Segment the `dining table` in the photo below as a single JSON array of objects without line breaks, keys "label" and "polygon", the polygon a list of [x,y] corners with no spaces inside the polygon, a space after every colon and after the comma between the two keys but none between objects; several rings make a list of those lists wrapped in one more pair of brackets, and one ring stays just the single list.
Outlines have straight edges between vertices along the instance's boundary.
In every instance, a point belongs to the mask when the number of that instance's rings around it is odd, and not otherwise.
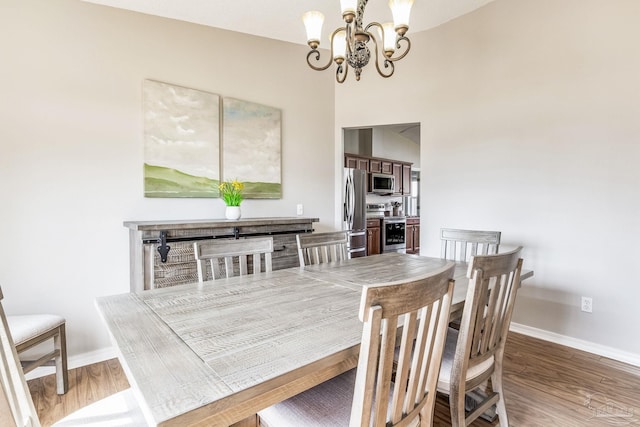
[{"label": "dining table", "polygon": [[[362,327],[358,314],[363,286],[400,280],[431,272],[450,262],[442,259],[393,252],[330,263],[291,268],[274,271],[97,298],[96,305],[107,328],[121,364],[149,424],[155,426],[255,426],[258,411],[297,394],[357,366]],[[466,263],[457,262],[454,275],[455,283],[451,311],[458,314],[464,305],[468,284]],[[533,276],[533,271],[523,271],[521,280]]]}]

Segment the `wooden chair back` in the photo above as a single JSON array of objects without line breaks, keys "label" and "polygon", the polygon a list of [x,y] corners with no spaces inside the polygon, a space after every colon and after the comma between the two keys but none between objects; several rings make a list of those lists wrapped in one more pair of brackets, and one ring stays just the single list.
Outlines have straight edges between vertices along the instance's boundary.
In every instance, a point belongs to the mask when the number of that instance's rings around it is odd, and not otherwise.
[{"label": "wooden chair back", "polygon": [[324,263],[348,259],[348,235],[347,231],[334,232],[302,234],[296,235],[300,266]]},{"label": "wooden chair back", "polygon": [[8,325],[7,319],[2,304],[3,294],[0,287],[0,409],[0,425],[14,427],[39,427],[40,423],[26,381]]},{"label": "wooden chair back", "polygon": [[[432,425],[439,371],[445,342],[453,288],[454,263],[450,263],[433,273],[402,282],[396,282],[380,285],[365,285],[363,290],[359,316],[364,323],[351,416],[351,427],[415,425]],[[398,352],[395,379],[393,375],[396,347]],[[402,334],[398,333],[398,325],[402,325]]]},{"label": "wooden chair back", "polygon": [[442,228],[441,231],[441,258],[454,261],[468,261],[472,256],[494,254],[498,253],[500,242],[501,232],[497,231],[465,230]]},{"label": "wooden chair back", "polygon": [[[467,274],[470,280],[460,325],[450,380],[453,400],[460,398],[456,394],[464,393],[484,383],[490,376],[501,383],[493,384],[493,393],[488,395],[474,413],[466,418],[471,419],[483,412],[501,399],[502,388],[500,371],[499,376],[492,376],[496,370],[501,371],[504,350],[522,269],[522,261],[520,254],[522,246],[512,251],[497,255],[476,256],[472,257]],[[503,399],[498,406],[501,425],[508,425]],[[472,378],[468,376],[468,372],[475,372]]]},{"label": "wooden chair back", "polygon": [[[249,257],[251,257],[252,273],[264,271],[268,272],[272,271],[273,237],[253,238],[233,240],[214,240],[194,242],[194,252],[197,263],[198,278],[200,283],[206,280],[214,280],[224,277],[228,278],[237,274],[242,276],[249,274]],[[262,258],[264,258],[264,270],[263,265]]]}]

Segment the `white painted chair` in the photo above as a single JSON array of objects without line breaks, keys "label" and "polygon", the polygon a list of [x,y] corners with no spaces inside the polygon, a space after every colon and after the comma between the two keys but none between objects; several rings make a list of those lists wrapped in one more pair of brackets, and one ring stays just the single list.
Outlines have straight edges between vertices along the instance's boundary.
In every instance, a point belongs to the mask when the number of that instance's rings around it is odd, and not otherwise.
[{"label": "white painted chair", "polygon": [[[252,272],[262,272],[262,257],[264,257],[264,271],[268,272],[272,271],[273,237],[253,238],[233,240],[227,239],[202,241],[194,242],[194,253],[197,263],[198,278],[200,283],[206,280],[214,280],[223,277],[234,277],[236,270],[240,276],[249,274],[249,256],[252,260]],[[236,263],[238,268],[233,268]]]},{"label": "white painted chair", "polygon": [[296,235],[300,266],[324,263],[348,259],[348,234],[345,230],[337,232],[314,233],[306,234],[300,234]]},{"label": "white painted chair", "polygon": [[[2,304],[3,294],[0,288],[0,418],[0,425],[12,427],[40,427],[40,423],[27,385],[14,342]],[[81,427],[134,426],[144,426],[148,425],[130,389],[128,389],[92,404],[75,412],[62,420],[54,424],[53,427]]]},{"label": "white painted chair", "polygon": [[471,256],[480,255],[494,254],[498,253],[500,242],[501,232],[497,231],[468,230],[452,229],[442,228],[441,231],[441,258],[449,260],[467,262]]},{"label": "white painted chair", "polygon": [[62,316],[47,314],[35,314],[31,315],[11,315],[6,317],[12,334],[18,355],[50,341],[51,349],[45,354],[34,360],[22,360],[21,363],[25,374],[30,372],[36,368],[42,366],[54,365],[56,372],[56,390],[58,394],[65,394],[68,389],[68,376],[66,342],[65,320]]},{"label": "white painted chair", "polygon": [[[495,405],[500,425],[504,427],[509,426],[504,398],[502,373],[504,350],[522,269],[521,246],[513,251],[497,255],[476,256],[472,257],[467,275],[470,280],[459,331],[451,328],[447,335],[447,341],[438,383],[438,391],[449,396],[452,426],[466,426]],[[479,388],[484,389],[488,379],[491,379],[491,391],[475,391],[474,395],[481,400],[467,413],[465,409],[465,395]]]},{"label": "white painted chair", "polygon": [[[449,263],[438,271],[406,281],[363,286],[359,315],[360,321],[364,322],[358,367],[291,398],[259,412],[260,424],[265,427],[335,426],[367,427],[372,426],[428,426],[432,424],[436,393],[436,388],[447,327],[453,289],[454,263]],[[398,367],[393,379],[394,353],[398,346]],[[402,334],[397,334],[400,321],[403,325]]]}]

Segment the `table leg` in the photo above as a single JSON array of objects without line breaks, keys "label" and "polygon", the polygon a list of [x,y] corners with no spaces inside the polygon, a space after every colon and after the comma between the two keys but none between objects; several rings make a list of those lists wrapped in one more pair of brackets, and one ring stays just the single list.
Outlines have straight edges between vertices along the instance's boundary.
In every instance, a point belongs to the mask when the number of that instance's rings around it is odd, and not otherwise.
[{"label": "table leg", "polygon": [[229,427],[257,427],[259,426],[258,422],[258,418],[257,413],[246,418],[245,419],[233,424],[233,425]]}]

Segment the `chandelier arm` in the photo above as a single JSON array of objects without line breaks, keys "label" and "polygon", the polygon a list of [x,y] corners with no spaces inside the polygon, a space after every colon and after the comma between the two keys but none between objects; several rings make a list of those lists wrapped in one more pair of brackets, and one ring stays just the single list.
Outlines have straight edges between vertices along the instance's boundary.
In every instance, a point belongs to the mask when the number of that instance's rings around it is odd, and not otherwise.
[{"label": "chandelier arm", "polygon": [[[390,72],[388,74],[383,71],[380,66],[379,56],[379,50],[378,41],[373,33],[367,31],[370,37],[374,44],[375,48],[374,47],[375,53],[375,65],[379,75],[385,78],[391,77],[395,70],[394,62],[387,59],[383,60],[384,68],[390,68]],[[367,26],[367,29],[374,24],[381,25],[376,23],[372,23]]]},{"label": "chandelier arm", "polygon": [[[382,26],[379,22],[373,21],[368,24],[367,25],[364,29],[367,32],[369,32],[370,28],[376,26],[374,27],[378,27],[382,32],[383,28]],[[372,34],[370,33],[369,33],[370,35]]]},{"label": "chandelier arm", "polygon": [[352,24],[346,24],[344,28],[345,32],[346,46],[346,54],[347,56],[352,54],[353,53],[355,48],[354,43],[354,37],[353,35],[355,31],[354,28],[354,23],[350,23]]},{"label": "chandelier arm", "polygon": [[374,34],[369,31],[373,27],[377,27],[382,35],[383,41],[384,39],[384,34],[383,27],[379,22],[373,21],[372,20],[364,29],[364,31],[368,33],[370,37],[375,39],[375,38]]},{"label": "chandelier arm", "polygon": [[[410,49],[411,45],[410,39],[405,36],[399,36],[396,42],[396,48],[395,52],[400,52],[403,48],[403,44],[402,42],[406,43],[402,52],[398,56],[385,58],[387,60],[393,62],[401,59],[405,57],[408,53]],[[377,27],[382,35],[382,43],[384,46],[384,31],[382,25],[376,21],[370,23],[366,26],[365,31],[375,40],[374,34],[370,32],[370,27]]]},{"label": "chandelier arm", "polygon": [[346,62],[344,63],[339,65],[336,69],[336,81],[339,83],[343,83],[346,79],[348,72],[349,67],[347,63]]},{"label": "chandelier arm", "polygon": [[407,50],[405,50],[399,55],[395,57],[391,57],[387,59],[390,61],[395,61],[399,60],[403,58],[407,55],[410,50],[411,44],[410,39],[405,36],[400,36],[402,37],[399,37],[396,43],[396,52],[400,51],[402,49],[402,45],[401,42],[405,42],[406,43],[405,48]]},{"label": "chandelier arm", "polygon": [[307,53],[307,62],[311,69],[318,71],[323,71],[330,67],[333,62],[334,55],[333,46],[333,42],[335,35],[339,32],[343,30],[343,28],[336,28],[330,36],[329,43],[331,47],[330,51],[329,60],[327,64],[323,66],[316,66],[312,64],[310,60],[311,56],[315,54],[315,61],[319,63],[321,54],[319,50],[313,49]]},{"label": "chandelier arm", "polygon": [[376,54],[376,63],[375,61],[376,68],[380,76],[387,78],[391,77],[394,73],[395,69],[395,66],[393,62],[385,59],[383,63],[384,64],[384,68],[389,68],[390,70],[388,74],[385,74],[380,67],[377,56]]},{"label": "chandelier arm", "polygon": [[310,68],[314,70],[319,71],[325,70],[331,65],[333,61],[331,59],[326,65],[319,67],[318,67],[312,64],[310,60],[310,57],[315,54],[315,61],[318,62],[320,61],[320,53],[321,52],[316,49],[312,49],[314,50],[309,51],[307,55],[307,62]]}]

